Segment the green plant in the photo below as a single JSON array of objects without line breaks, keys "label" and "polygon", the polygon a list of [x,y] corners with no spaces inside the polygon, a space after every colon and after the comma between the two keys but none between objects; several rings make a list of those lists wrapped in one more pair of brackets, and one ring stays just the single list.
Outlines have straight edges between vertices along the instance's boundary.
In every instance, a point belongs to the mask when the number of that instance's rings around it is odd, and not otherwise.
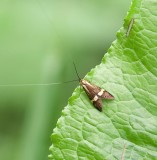
[{"label": "green plant", "polygon": [[[67,160],[82,159],[93,160],[116,159],[121,159],[122,154],[124,154],[124,159],[156,159],[157,155],[157,73],[157,56],[156,52],[157,40],[157,26],[155,23],[157,20],[157,12],[156,8],[157,4],[157,0],[133,0],[132,5],[125,20],[124,25],[117,34],[117,40],[112,45],[102,60],[101,64],[92,69],[85,78],[91,82],[107,90],[116,97],[114,101],[103,101],[103,111],[102,113],[96,110],[91,103],[84,91],[77,88],[70,99],[68,104],[63,111],[60,119],[59,119],[52,135],[52,145],[50,148],[52,154],[49,159],[63,159]],[[132,18],[135,19],[128,38],[126,34],[129,23]],[[123,153],[124,144],[126,148]]]}]

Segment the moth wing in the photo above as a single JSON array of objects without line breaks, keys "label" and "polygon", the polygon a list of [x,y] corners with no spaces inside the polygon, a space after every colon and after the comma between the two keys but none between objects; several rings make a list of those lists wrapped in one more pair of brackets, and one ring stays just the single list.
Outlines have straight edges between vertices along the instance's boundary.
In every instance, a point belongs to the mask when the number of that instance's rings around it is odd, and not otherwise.
[{"label": "moth wing", "polygon": [[103,91],[103,93],[100,97],[104,99],[114,99],[114,96],[107,91]]},{"label": "moth wing", "polygon": [[101,113],[102,111],[102,100],[100,99],[96,100],[98,101],[93,101],[93,104],[97,110],[98,109]]},{"label": "moth wing", "polygon": [[83,88],[88,96],[91,101],[95,96],[96,95],[100,92],[100,88],[94,85],[90,85],[92,84],[84,86],[83,87]]}]

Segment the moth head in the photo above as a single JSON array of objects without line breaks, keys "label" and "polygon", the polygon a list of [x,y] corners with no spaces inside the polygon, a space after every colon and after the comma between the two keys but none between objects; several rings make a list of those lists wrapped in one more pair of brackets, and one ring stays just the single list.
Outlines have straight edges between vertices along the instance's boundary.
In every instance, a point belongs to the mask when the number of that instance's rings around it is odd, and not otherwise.
[{"label": "moth head", "polygon": [[87,81],[83,79],[81,80],[80,81],[81,86],[82,85],[86,85],[87,83]]}]

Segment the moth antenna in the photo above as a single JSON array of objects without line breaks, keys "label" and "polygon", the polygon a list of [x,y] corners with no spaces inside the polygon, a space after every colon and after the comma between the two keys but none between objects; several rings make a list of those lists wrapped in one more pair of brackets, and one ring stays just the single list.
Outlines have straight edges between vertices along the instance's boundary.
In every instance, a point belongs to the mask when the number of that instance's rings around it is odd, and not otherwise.
[{"label": "moth antenna", "polygon": [[38,83],[34,84],[36,83],[28,84],[1,84],[0,87],[19,87],[32,86],[47,86],[56,85],[68,83],[78,81],[78,79],[76,80],[74,80],[62,82],[50,83]]},{"label": "moth antenna", "polygon": [[80,82],[81,79],[77,71],[76,65],[75,64],[73,60],[73,62],[74,68],[77,76]]}]

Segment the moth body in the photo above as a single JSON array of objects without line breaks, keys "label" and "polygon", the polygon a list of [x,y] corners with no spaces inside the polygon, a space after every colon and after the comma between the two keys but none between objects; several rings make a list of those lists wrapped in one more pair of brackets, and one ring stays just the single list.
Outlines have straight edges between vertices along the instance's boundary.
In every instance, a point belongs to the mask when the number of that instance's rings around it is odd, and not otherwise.
[{"label": "moth body", "polygon": [[86,80],[82,79],[80,81],[80,85],[82,86],[88,97],[91,101],[96,109],[98,109],[101,113],[102,109],[102,99],[114,99],[114,96],[109,93],[109,92],[93,84],[92,84]]}]

